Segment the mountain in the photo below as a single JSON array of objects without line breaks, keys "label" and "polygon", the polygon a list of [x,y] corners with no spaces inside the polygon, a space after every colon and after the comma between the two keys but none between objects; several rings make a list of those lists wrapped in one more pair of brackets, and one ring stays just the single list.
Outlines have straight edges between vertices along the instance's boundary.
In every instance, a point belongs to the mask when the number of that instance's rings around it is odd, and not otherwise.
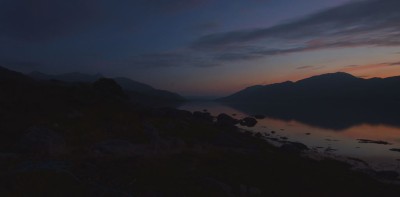
[{"label": "mountain", "polygon": [[392,77],[383,79],[379,78],[366,79],[358,78],[347,73],[341,72],[331,73],[315,76],[294,82],[289,81],[285,82],[262,86],[263,85],[258,85],[250,87],[226,97],[217,100],[230,103],[258,103],[275,102],[282,103],[295,102],[299,103],[332,102],[344,103],[353,102],[367,102],[388,101],[395,102],[400,101],[400,77]]},{"label": "mountain", "polygon": [[21,83],[32,81],[33,80],[29,77],[21,73],[10,70],[6,68],[0,66],[0,84],[4,84],[8,82]]},{"label": "mountain", "polygon": [[118,78],[114,78],[114,79],[125,91],[132,92],[142,93],[143,94],[162,99],[181,101],[185,100],[183,97],[176,93],[170,92],[169,91],[156,89],[146,84],[131,80],[130,78],[116,77]]},{"label": "mountain", "polygon": [[[150,102],[159,101],[181,101],[185,100],[183,97],[176,93],[171,92],[154,88],[146,84],[135,81],[128,78],[119,77],[113,78],[132,98],[136,98],[136,100],[145,101],[152,101]],[[57,75],[50,75],[35,71],[29,74],[32,78],[40,80],[56,80],[73,83],[77,82],[81,82],[92,83],[97,80],[104,77],[100,74],[93,75],[80,73],[76,72]]]},{"label": "mountain", "polygon": [[91,75],[89,74],[85,74],[77,72],[68,73],[57,75],[49,75],[41,72],[35,71],[30,73],[29,72],[29,76],[35,79],[42,80],[57,80],[67,82],[84,82],[91,83],[97,80],[98,79],[104,77],[100,74]]}]

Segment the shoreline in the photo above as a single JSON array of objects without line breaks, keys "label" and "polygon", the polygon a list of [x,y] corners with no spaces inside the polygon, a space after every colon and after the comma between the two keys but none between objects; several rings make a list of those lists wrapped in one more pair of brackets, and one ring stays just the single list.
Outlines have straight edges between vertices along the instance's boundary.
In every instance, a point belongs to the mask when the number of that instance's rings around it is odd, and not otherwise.
[{"label": "shoreline", "polygon": [[[372,165],[368,162],[361,159],[342,155],[334,153],[335,149],[322,152],[318,151],[317,147],[313,147],[306,150],[301,150],[299,153],[302,157],[314,160],[319,161],[326,159],[330,159],[342,162],[351,165],[351,169],[357,172],[360,172],[370,176],[380,181],[392,184],[400,185],[400,176],[395,179],[380,176],[378,172],[390,172],[399,174],[400,169],[399,171],[381,169],[377,166]],[[301,142],[286,140],[281,140],[267,136],[262,136],[262,139],[268,143],[278,148],[282,148],[283,145],[290,143],[299,143]],[[254,131],[246,129],[241,129],[242,132],[254,132]],[[309,147],[306,145],[303,146]]]}]

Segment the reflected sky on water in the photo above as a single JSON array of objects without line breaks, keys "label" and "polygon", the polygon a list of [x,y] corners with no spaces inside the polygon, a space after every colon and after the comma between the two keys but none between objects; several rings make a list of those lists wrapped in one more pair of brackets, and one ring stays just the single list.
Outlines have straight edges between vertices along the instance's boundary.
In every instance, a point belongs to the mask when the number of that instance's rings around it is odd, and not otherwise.
[{"label": "reflected sky on water", "polygon": [[[255,111],[251,111],[248,107],[246,112],[243,107],[239,107],[229,106],[214,102],[188,102],[178,108],[190,111],[201,111],[206,110],[215,116],[221,113],[225,113],[238,119],[257,114],[268,115],[265,119],[259,120],[257,125],[249,130],[257,132],[270,134],[273,138],[287,137],[289,141],[295,141],[303,143],[321,153],[346,157],[358,158],[367,162],[373,167],[382,170],[393,170],[400,171],[399,163],[400,152],[390,151],[391,148],[400,148],[400,127],[395,123],[400,121],[399,117],[394,113],[389,112],[385,113],[377,112],[357,111],[357,109],[348,109],[351,113],[345,111],[343,115],[339,119],[340,113],[331,110],[325,111],[320,109],[310,113],[300,113],[291,111],[287,109],[283,110],[276,114],[271,110],[262,114],[262,107],[258,108],[254,107]],[[369,143],[359,143],[358,139],[378,140],[391,143],[388,145]],[[326,113],[335,114],[335,117],[327,116]],[[345,119],[346,123],[342,124],[337,122]],[[333,151],[326,151],[327,147],[335,150]],[[308,121],[313,117],[318,117],[313,121]],[[356,113],[364,113],[364,115],[358,115]],[[343,113],[343,108],[338,110]],[[283,111],[287,111],[286,115]]]}]

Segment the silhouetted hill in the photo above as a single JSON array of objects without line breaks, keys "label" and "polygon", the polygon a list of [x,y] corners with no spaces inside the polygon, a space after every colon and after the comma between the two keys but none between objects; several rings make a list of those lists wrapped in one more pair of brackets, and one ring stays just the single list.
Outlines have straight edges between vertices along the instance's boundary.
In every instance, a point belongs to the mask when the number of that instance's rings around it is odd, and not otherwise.
[{"label": "silhouetted hill", "polygon": [[29,73],[29,76],[35,79],[42,80],[58,80],[66,82],[84,82],[91,83],[103,77],[101,74],[89,75],[91,74],[85,74],[77,72],[68,73],[57,75],[50,75],[40,72],[36,71]]},{"label": "silhouetted hill", "polygon": [[[181,101],[186,100],[178,94],[171,92],[163,90],[156,89],[146,84],[135,81],[128,78],[118,77],[117,78],[113,78],[131,97],[135,98],[141,102],[145,101],[150,103],[164,101]],[[90,75],[76,72],[57,75],[50,75],[39,72],[33,72],[29,74],[32,78],[40,80],[58,80],[71,83],[78,82],[83,82],[92,83],[99,79],[103,77],[101,74]]]},{"label": "silhouetted hill", "polygon": [[386,101],[397,102],[400,98],[400,92],[397,90],[400,89],[400,77],[393,77],[382,79],[378,78],[366,79],[358,78],[346,73],[340,72],[336,73],[332,73],[315,76],[295,82],[286,82],[262,86],[258,85],[247,88],[232,95],[219,99],[221,101],[233,103],[246,103],[255,102],[259,103],[272,102],[278,102],[282,103],[289,102],[310,103],[317,102],[334,102],[338,103],[359,102],[371,102]]},{"label": "silhouetted hill", "polygon": [[24,75],[21,73],[10,70],[0,66],[0,101],[1,105],[0,106],[0,110],[2,110],[1,106],[6,106],[4,103],[9,100],[12,101],[17,101],[22,97],[26,97],[26,95],[32,94],[35,86],[36,85],[34,80],[29,77]]},{"label": "silhouetted hill", "polygon": [[21,73],[10,70],[6,68],[0,66],[0,83],[15,82],[26,82],[31,81],[33,80],[29,77]]},{"label": "silhouetted hill", "polygon": [[144,96],[151,97],[154,99],[164,100],[177,101],[182,101],[186,100],[183,97],[176,93],[170,92],[169,91],[156,89],[146,84],[135,81],[132,80],[128,78],[119,77],[113,79],[126,91],[130,92],[129,94],[133,95],[137,95],[137,93],[141,94]]}]

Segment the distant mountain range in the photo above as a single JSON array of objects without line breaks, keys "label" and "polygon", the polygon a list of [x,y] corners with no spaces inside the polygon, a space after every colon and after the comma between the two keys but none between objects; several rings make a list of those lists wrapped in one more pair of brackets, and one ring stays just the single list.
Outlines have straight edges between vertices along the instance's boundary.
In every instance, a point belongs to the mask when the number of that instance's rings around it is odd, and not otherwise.
[{"label": "distant mountain range", "polygon": [[347,73],[339,72],[315,76],[294,82],[290,81],[268,85],[260,85],[252,86],[226,97],[217,100],[229,103],[268,103],[272,102],[283,103],[310,103],[333,102],[337,103],[360,102],[396,102],[400,101],[400,76],[385,78],[374,78],[368,79],[358,78]]},{"label": "distant mountain range", "polygon": [[367,123],[372,124],[383,124],[399,126],[400,96],[400,77],[378,78],[365,79],[356,77],[346,73],[340,72],[315,76],[294,82],[290,81],[268,85],[258,85],[250,87],[226,97],[217,100],[247,114],[261,114],[273,118],[290,121],[295,120],[310,125],[337,130],[342,130],[353,126],[359,124]]},{"label": "distant mountain range", "polygon": [[[147,99],[151,100],[174,101],[181,101],[185,100],[183,97],[176,93],[171,92],[154,88],[149,85],[129,79],[129,78],[118,77],[113,79],[130,95],[136,97],[140,97],[140,100],[147,100]],[[99,79],[103,77],[101,74],[95,74],[93,75],[80,73],[76,72],[57,75],[50,75],[35,71],[30,73],[29,76],[35,79],[40,80],[57,80],[72,83],[81,82],[88,83],[92,83]]]}]

